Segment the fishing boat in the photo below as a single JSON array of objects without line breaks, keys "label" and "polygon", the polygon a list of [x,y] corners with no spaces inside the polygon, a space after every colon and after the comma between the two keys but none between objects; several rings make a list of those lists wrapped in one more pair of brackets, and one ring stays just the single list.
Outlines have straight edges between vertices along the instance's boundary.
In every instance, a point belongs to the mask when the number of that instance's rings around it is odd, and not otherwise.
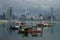
[{"label": "fishing boat", "polygon": [[44,27],[52,27],[53,24],[45,21],[43,21],[39,23],[35,26]]},{"label": "fishing boat", "polygon": [[17,29],[23,28],[27,25],[26,24],[25,22],[15,22],[13,26],[10,27],[10,29],[15,30],[19,30]]},{"label": "fishing boat", "polygon": [[41,33],[42,35],[43,30],[37,27],[38,28],[26,28],[22,30],[19,30],[19,33],[24,34],[30,34]]}]

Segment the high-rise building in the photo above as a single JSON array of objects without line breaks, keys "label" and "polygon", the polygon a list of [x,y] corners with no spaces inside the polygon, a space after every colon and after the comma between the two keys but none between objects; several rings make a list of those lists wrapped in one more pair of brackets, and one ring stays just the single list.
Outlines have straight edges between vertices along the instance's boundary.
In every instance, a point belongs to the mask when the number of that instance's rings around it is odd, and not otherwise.
[{"label": "high-rise building", "polygon": [[3,18],[5,21],[6,17],[5,12],[3,12]]},{"label": "high-rise building", "polygon": [[51,8],[51,21],[54,20],[53,8]]},{"label": "high-rise building", "polygon": [[6,19],[10,20],[11,18],[12,20],[12,7],[8,7],[10,8],[7,8],[6,13]]}]

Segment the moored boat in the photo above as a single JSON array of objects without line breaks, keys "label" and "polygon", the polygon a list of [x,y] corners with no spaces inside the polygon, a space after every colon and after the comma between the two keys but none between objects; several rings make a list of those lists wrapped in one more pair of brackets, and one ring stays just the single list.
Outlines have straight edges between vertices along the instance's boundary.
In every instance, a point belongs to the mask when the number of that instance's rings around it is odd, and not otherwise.
[{"label": "moored boat", "polygon": [[39,23],[35,26],[44,27],[52,27],[53,24],[48,22],[43,21]]},{"label": "moored boat", "polygon": [[10,29],[11,29],[14,30],[12,29],[17,30],[21,28],[24,28],[26,26],[25,22],[15,22],[13,26],[10,27]]}]

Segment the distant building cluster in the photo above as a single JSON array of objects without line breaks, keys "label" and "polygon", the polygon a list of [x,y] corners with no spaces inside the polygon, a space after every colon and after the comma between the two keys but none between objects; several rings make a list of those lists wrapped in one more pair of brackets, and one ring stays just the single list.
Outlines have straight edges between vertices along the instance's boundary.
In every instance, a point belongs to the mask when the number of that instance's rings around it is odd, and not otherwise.
[{"label": "distant building cluster", "polygon": [[46,21],[50,20],[49,21],[53,20],[57,20],[56,19],[54,15],[53,16],[51,19],[51,15],[46,16],[41,14],[39,16],[35,16],[29,17],[28,15],[28,17],[24,15],[22,15],[18,18],[21,20],[28,20],[26,21],[31,20],[38,20],[36,21],[43,20],[48,20]]},{"label": "distant building cluster", "polygon": [[47,15],[44,15],[41,13],[40,12],[38,16],[30,16],[28,12],[29,11],[25,12],[22,16],[21,14],[19,18],[19,16],[15,16],[12,12],[12,10],[13,12],[12,7],[10,7],[6,10],[7,11],[2,13],[4,14],[0,15],[0,20],[20,20],[27,21],[32,20],[30,21],[34,20],[33,21],[37,20],[35,21],[45,20],[49,21],[54,20],[60,20],[59,17],[60,16],[55,16],[53,13],[53,8],[51,8],[51,13]]}]

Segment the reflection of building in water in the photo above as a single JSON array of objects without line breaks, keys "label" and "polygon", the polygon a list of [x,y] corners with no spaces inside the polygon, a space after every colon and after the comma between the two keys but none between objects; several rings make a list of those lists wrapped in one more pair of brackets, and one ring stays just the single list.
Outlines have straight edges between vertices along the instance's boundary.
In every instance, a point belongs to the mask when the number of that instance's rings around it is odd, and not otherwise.
[{"label": "reflection of building in water", "polygon": [[8,7],[6,10],[6,19],[8,20],[7,29],[12,25],[12,21],[11,21],[13,16],[12,13],[12,7]]}]

